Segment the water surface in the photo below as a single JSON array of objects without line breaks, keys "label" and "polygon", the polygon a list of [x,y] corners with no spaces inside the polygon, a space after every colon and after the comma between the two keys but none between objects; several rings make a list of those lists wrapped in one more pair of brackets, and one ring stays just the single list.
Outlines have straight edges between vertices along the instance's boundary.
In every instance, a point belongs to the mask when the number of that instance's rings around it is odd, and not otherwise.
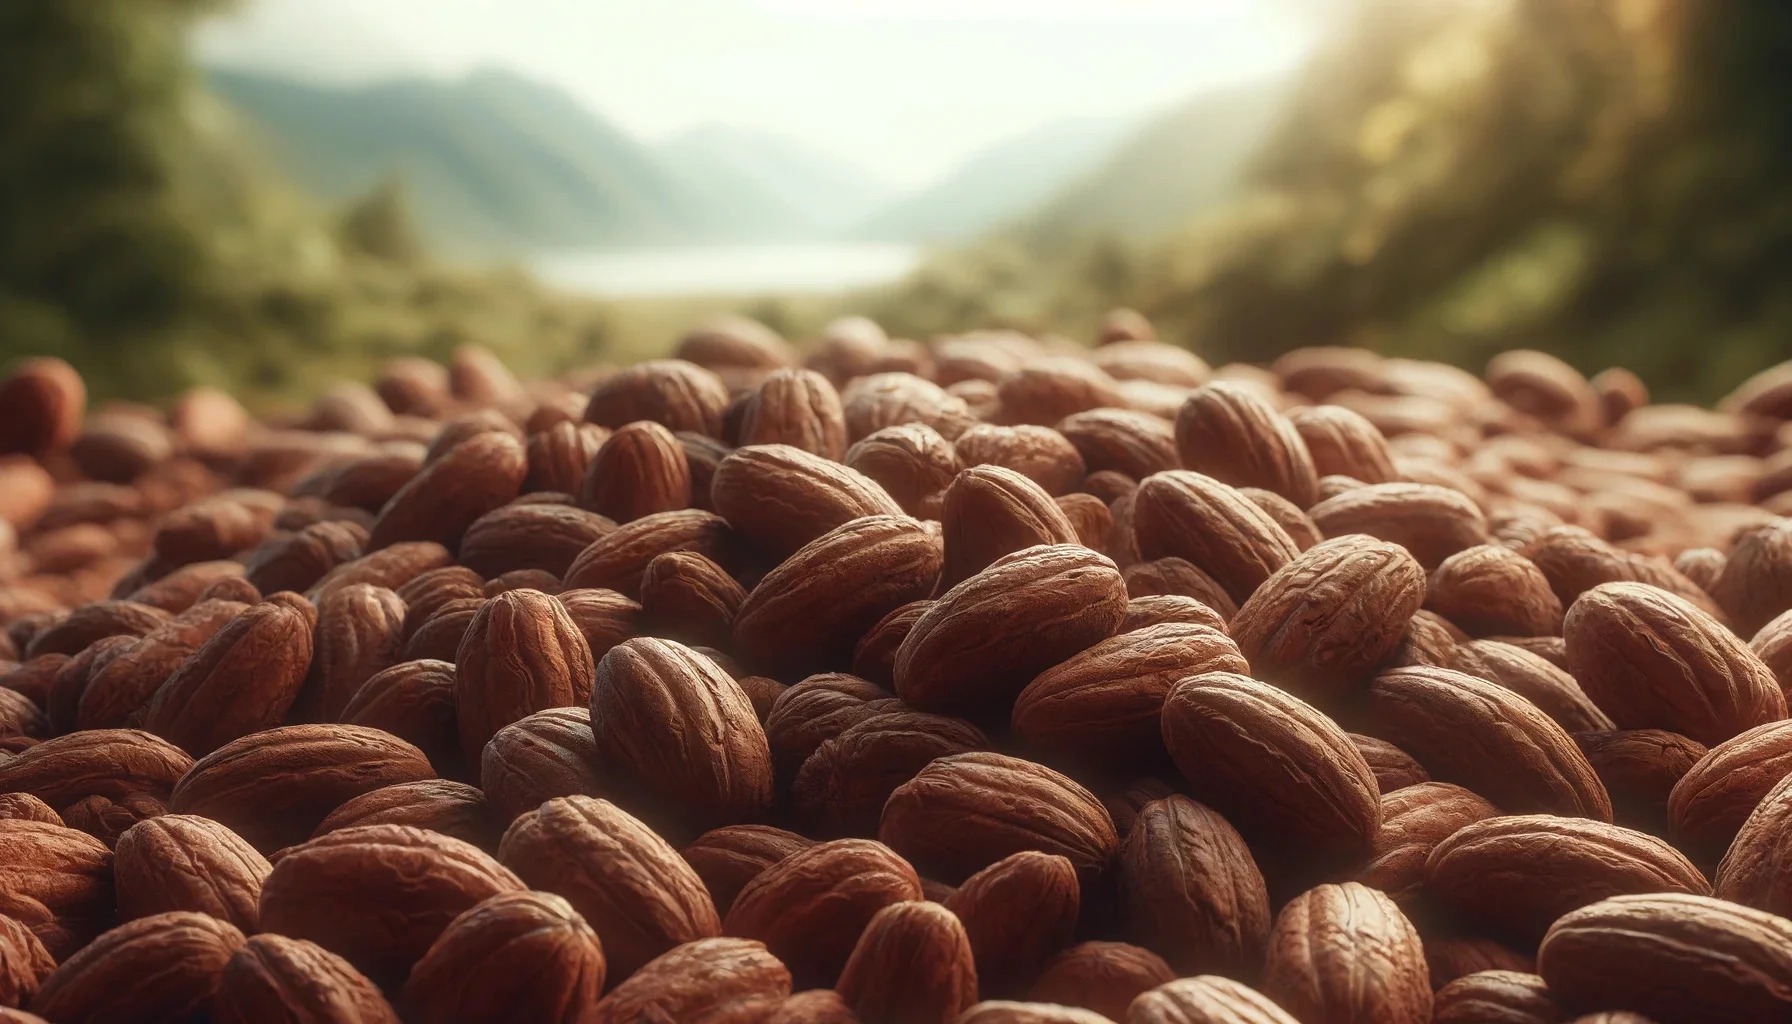
[{"label": "water surface", "polygon": [[567,290],[611,297],[835,292],[893,282],[912,270],[920,259],[919,247],[905,244],[861,243],[683,246],[564,251],[539,255],[530,264],[542,279]]}]

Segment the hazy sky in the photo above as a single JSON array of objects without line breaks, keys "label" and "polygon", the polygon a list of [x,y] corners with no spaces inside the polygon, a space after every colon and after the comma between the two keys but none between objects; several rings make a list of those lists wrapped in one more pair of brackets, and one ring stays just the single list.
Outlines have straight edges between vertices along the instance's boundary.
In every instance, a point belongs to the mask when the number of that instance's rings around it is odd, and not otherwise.
[{"label": "hazy sky", "polygon": [[241,11],[201,29],[199,51],[209,62],[335,82],[355,82],[402,73],[453,75],[484,66],[503,67],[559,85],[635,135],[655,141],[708,121],[774,132],[846,157],[895,184],[912,185],[936,177],[982,146],[1054,119],[1136,113],[1173,101],[1206,87],[1268,74],[1296,63],[1317,31],[1306,0],[487,0],[251,0]]}]

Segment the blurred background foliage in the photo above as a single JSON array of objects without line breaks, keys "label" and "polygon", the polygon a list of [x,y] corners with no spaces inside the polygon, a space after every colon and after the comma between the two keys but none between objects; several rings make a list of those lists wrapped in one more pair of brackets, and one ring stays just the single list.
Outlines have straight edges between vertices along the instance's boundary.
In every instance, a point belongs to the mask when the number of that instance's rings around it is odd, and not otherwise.
[{"label": "blurred background foliage", "polygon": [[554,294],[517,270],[467,270],[428,259],[399,184],[391,181],[333,215],[295,192],[257,155],[235,113],[206,92],[186,53],[190,21],[219,6],[203,0],[20,0],[0,5],[0,352],[61,355],[80,368],[99,397],[161,398],[195,383],[221,384],[258,403],[312,392],[343,375],[365,375],[390,355],[416,353],[443,358],[463,342],[486,343],[520,369],[543,374],[606,352],[612,313],[593,302]]},{"label": "blurred background foliage", "polygon": [[184,34],[209,0],[12,0],[0,5],[0,355],[57,353],[82,368],[99,397],[162,398],[196,382],[223,385],[261,404],[301,396],[402,352],[441,357],[467,341],[487,345],[525,374],[660,352],[696,317],[737,307],[798,338],[841,311],[867,311],[897,334],[920,337],[998,324],[1086,337],[1107,307],[1130,304],[1210,360],[1263,360],[1300,345],[1348,342],[1480,368],[1492,352],[1520,344],[1550,349],[1588,372],[1619,363],[1636,369],[1663,396],[1711,399],[1756,369],[1792,356],[1792,5],[1780,0],[1363,0],[1348,25],[1289,85],[1208,96],[1158,117],[1099,169],[1002,227],[936,252],[902,283],[860,295],[604,301],[559,294],[517,269],[474,269],[433,256],[401,182],[389,179],[339,210],[302,195],[248,143],[241,115],[210,92],[189,61]]},{"label": "blurred background foliage", "polygon": [[1107,305],[1129,303],[1153,318],[1161,333],[1216,360],[1263,360],[1295,346],[1347,342],[1479,368],[1493,352],[1522,344],[1552,350],[1588,372],[1619,363],[1637,370],[1661,395],[1710,399],[1758,368],[1792,356],[1792,4],[1767,0],[1517,0],[1455,4],[1368,0],[1347,32],[1311,61],[1239,191],[1157,242],[1051,236],[1040,223],[937,263],[874,307],[898,329],[925,333],[983,319],[1085,332]]}]

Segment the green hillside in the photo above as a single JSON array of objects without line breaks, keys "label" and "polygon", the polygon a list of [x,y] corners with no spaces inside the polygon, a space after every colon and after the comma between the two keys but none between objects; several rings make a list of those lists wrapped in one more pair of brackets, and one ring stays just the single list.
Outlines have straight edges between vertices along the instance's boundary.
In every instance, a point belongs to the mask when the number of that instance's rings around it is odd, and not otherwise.
[{"label": "green hillside", "polygon": [[363,194],[387,176],[402,176],[432,239],[453,250],[499,250],[584,244],[680,240],[697,234],[701,227],[692,201],[644,148],[564,95],[507,74],[486,72],[451,82],[401,80],[354,88],[328,88],[238,72],[215,71],[209,76],[214,90],[245,114],[266,141],[279,165],[306,190],[327,201]]},{"label": "green hillside", "polygon": [[1299,344],[1348,339],[1479,368],[1492,353],[1519,343],[1549,348],[1589,372],[1618,363],[1635,369],[1667,395],[1710,398],[1792,351],[1792,124],[1784,107],[1792,86],[1792,6],[1778,0],[1580,0],[1488,5],[1414,4],[1373,0],[1350,31],[1310,66],[1286,120],[1260,159],[1250,188],[1222,217],[1177,239],[1133,297],[1184,337],[1219,356],[1263,357]]},{"label": "green hillside", "polygon": [[333,203],[364,194],[390,176],[403,179],[432,241],[451,253],[486,255],[552,248],[661,243],[794,241],[825,238],[887,198],[887,187],[846,163],[778,138],[716,126],[695,129],[657,148],[642,144],[558,89],[505,72],[485,71],[452,82],[404,79],[351,88],[331,88],[239,71],[213,71],[210,85],[251,123],[279,167],[312,195]]}]

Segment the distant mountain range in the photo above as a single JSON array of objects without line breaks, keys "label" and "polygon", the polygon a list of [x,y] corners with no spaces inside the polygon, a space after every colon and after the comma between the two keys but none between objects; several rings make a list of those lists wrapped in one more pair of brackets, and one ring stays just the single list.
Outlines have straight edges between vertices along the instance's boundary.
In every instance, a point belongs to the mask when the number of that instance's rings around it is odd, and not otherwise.
[{"label": "distant mountain range", "polygon": [[307,191],[330,203],[357,198],[394,174],[404,180],[429,240],[452,252],[483,254],[646,244],[860,240],[957,243],[1017,224],[1027,231],[1148,233],[1201,207],[1230,185],[1281,100],[1280,88],[1256,87],[1203,96],[1146,123],[1125,119],[1075,119],[1052,123],[995,144],[932,185],[904,195],[850,163],[778,137],[716,125],[699,127],[655,147],[639,142],[561,90],[507,72],[485,71],[452,81],[401,79],[358,87],[328,87],[236,70],[211,71],[214,91],[245,116],[280,165]]},{"label": "distant mountain range", "polygon": [[714,126],[693,130],[656,150],[635,140],[561,91],[505,72],[480,72],[455,81],[404,79],[350,88],[320,86],[240,71],[212,71],[212,89],[248,118],[278,161],[304,189],[329,202],[362,195],[391,175],[402,177],[431,239],[453,250],[483,252],[652,243],[785,240],[833,234],[862,217],[890,196],[888,187],[843,162],[784,140]]},{"label": "distant mountain range", "polygon": [[742,131],[723,125],[708,125],[691,130],[657,147],[657,156],[702,202],[724,234],[760,240],[809,239],[837,234],[892,198],[893,190],[847,162],[776,136]]},{"label": "distant mountain range", "polygon": [[852,232],[854,237],[882,240],[964,242],[998,231],[1011,233],[1038,248],[1103,234],[1148,240],[1173,233],[1192,218],[1227,198],[1243,179],[1250,158],[1270,132],[1287,96],[1288,82],[1273,79],[1198,95],[1147,119],[1066,119],[1002,142],[971,158],[938,184],[902,198]]},{"label": "distant mountain range", "polygon": [[1138,125],[1131,119],[1063,119],[998,143],[971,157],[941,181],[897,200],[850,232],[851,236],[867,240],[949,242],[968,241],[1030,211],[1107,160]]},{"label": "distant mountain range", "polygon": [[1251,83],[1195,96],[1149,120],[1115,149],[1092,172],[1074,179],[1030,212],[1021,228],[1024,236],[1041,245],[1059,244],[1070,238],[1107,234],[1136,238],[1158,238],[1178,231],[1192,218],[1225,200],[1242,184],[1251,159],[1274,128],[1291,88],[1291,82],[1279,79]]},{"label": "distant mountain range", "polygon": [[431,240],[458,249],[489,250],[587,244],[596,239],[637,241],[670,240],[689,236],[701,226],[696,210],[648,151],[559,92],[507,74],[483,73],[450,82],[405,79],[352,88],[329,88],[258,75],[219,71],[211,74],[213,88],[258,127],[279,162],[301,186],[324,200],[339,201],[363,194],[391,174],[403,177]]}]

